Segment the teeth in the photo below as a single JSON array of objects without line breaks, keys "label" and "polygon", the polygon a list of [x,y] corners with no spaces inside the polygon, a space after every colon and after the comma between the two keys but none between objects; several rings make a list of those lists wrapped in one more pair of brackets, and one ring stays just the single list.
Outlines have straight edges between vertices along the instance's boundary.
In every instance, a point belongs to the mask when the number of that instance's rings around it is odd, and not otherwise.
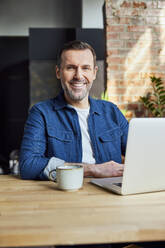
[{"label": "teeth", "polygon": [[83,87],[84,84],[71,84],[75,87]]}]

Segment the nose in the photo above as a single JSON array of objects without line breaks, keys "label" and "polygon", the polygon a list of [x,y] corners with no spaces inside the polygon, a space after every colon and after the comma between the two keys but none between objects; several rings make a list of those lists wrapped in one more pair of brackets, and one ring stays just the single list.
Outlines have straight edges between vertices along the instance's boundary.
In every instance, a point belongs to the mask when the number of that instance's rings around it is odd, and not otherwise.
[{"label": "nose", "polygon": [[75,73],[74,77],[79,80],[82,79],[82,72],[81,68],[77,68],[75,71]]}]

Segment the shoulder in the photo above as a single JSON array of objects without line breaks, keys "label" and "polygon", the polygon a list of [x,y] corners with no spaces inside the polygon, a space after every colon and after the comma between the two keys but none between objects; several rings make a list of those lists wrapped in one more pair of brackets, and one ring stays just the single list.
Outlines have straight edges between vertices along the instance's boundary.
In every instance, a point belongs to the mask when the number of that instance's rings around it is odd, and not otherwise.
[{"label": "shoulder", "polygon": [[118,107],[113,103],[108,101],[96,99],[92,99],[91,97],[91,112],[94,112],[100,115],[104,119],[111,121],[115,121],[114,122],[119,124],[120,123],[125,123],[125,125],[127,125],[127,121],[126,119]]},{"label": "shoulder", "polygon": [[98,110],[96,111],[101,112],[99,111],[104,112],[111,111],[114,112],[119,111],[118,106],[113,103],[112,102],[99,99],[96,99],[90,98],[91,104],[94,110]]},{"label": "shoulder", "polygon": [[53,109],[54,103],[53,105],[54,99],[49,99],[47,100],[41,101],[37,103],[36,103],[32,106],[31,107],[29,110],[29,118],[37,118],[35,119],[41,118],[45,118],[49,116],[52,116],[53,111],[54,113]]},{"label": "shoulder", "polygon": [[45,110],[52,109],[54,104],[54,98],[52,99],[50,99],[38,102],[39,103],[35,103],[32,107],[31,105],[31,111],[36,110],[42,111]]}]

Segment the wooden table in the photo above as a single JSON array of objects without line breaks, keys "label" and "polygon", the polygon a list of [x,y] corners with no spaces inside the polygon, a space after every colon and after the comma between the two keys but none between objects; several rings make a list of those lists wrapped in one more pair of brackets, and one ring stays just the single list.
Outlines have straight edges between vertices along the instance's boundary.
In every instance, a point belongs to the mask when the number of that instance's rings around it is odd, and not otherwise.
[{"label": "wooden table", "polygon": [[115,195],[89,183],[89,179],[85,180],[83,189],[76,192],[65,192],[56,189],[56,184],[52,182],[42,181],[28,181],[19,179],[13,176],[5,175],[0,175],[0,247],[9,246],[32,246],[55,245],[90,244],[122,242],[155,241],[160,241],[165,240],[165,192],[161,192],[126,196]]}]

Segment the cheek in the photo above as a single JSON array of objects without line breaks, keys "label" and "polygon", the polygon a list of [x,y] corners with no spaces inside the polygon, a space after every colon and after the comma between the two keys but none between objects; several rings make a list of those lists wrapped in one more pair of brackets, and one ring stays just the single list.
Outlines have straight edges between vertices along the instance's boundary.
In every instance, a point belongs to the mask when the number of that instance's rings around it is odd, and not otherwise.
[{"label": "cheek", "polygon": [[63,79],[63,81],[68,81],[72,79],[73,77],[73,73],[70,73],[66,72],[68,73],[63,73],[62,77]]},{"label": "cheek", "polygon": [[95,75],[94,74],[90,75],[92,74],[88,75],[86,75],[86,79],[87,78],[89,82],[93,82],[94,79],[95,81]]}]

